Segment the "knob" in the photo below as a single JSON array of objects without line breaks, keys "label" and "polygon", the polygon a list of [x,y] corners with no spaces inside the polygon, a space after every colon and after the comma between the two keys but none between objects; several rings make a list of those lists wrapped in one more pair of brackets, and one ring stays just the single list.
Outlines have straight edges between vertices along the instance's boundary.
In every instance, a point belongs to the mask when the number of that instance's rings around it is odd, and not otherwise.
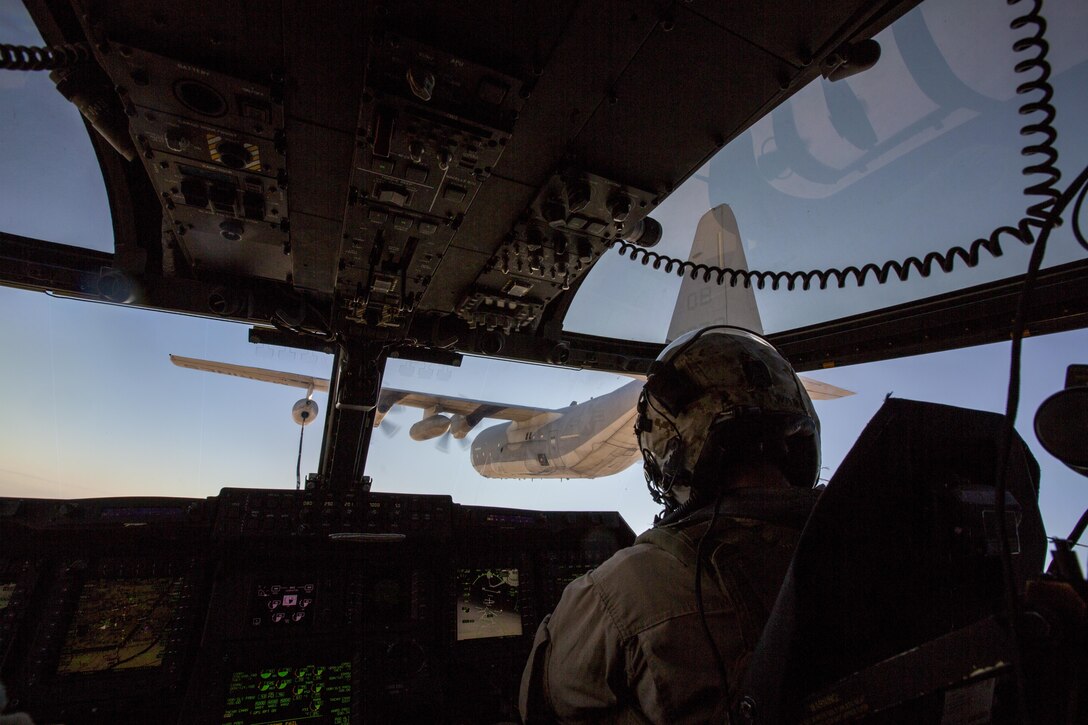
[{"label": "knob", "polygon": [[226,220],[219,225],[221,236],[229,241],[238,241],[242,238],[244,231],[244,227],[242,223],[236,220]]},{"label": "knob", "polygon": [[424,144],[419,139],[414,139],[409,144],[408,148],[409,156],[413,162],[418,164],[422,161],[424,150]]},{"label": "knob", "polygon": [[416,97],[425,102],[430,100],[433,94],[435,83],[435,77],[431,72],[421,69],[410,67],[407,72],[406,76],[410,90]]},{"label": "knob", "polygon": [[574,181],[567,185],[566,190],[568,208],[570,212],[578,212],[588,206],[592,196],[592,189],[588,181],[583,178]]},{"label": "knob", "polygon": [[582,262],[587,262],[591,260],[593,256],[593,250],[592,246],[588,240],[581,238],[579,238],[577,242],[577,256]]},{"label": "knob", "polygon": [[167,147],[171,150],[177,152],[184,152],[189,146],[189,140],[180,129],[174,128],[169,128],[165,134],[165,139]]},{"label": "knob", "polygon": [[439,168],[444,171],[448,169],[453,157],[451,151],[447,148],[443,148],[439,150],[437,155]]},{"label": "knob", "polygon": [[526,248],[531,251],[543,249],[544,244],[544,238],[540,229],[536,225],[528,228],[526,236]]},{"label": "knob", "polygon": [[569,246],[567,237],[561,233],[557,233],[553,239],[553,243],[554,257],[557,262],[563,262],[566,260]]},{"label": "knob", "polygon": [[562,224],[565,220],[567,215],[566,208],[561,200],[554,197],[552,197],[545,200],[541,206],[541,215],[548,224],[554,226]]},{"label": "knob", "polygon": [[632,208],[630,196],[623,195],[612,198],[609,203],[609,210],[613,221],[617,223],[621,223],[625,221],[629,215]]},{"label": "knob", "polygon": [[219,161],[228,168],[237,169],[243,168],[249,160],[250,155],[243,145],[237,142],[231,141],[223,141],[218,145]]}]

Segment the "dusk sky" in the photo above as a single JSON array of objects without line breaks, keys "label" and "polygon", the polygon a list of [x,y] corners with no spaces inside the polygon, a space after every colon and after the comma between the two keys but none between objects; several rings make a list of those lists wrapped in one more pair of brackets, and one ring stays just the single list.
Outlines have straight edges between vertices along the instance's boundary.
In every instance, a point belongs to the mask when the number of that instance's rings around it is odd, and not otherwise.
[{"label": "dusk sky", "polygon": [[[735,211],[751,268],[809,268],[883,261],[961,244],[1019,219],[1026,207],[1013,64],[1005,3],[985,3],[995,15],[975,14],[976,3],[931,0],[901,22],[906,30],[880,38],[886,52],[878,67],[838,88],[817,82],[723,150],[655,213],[667,232],[659,251],[685,256],[698,218],[711,206],[728,202]],[[210,496],[224,486],[293,488],[299,429],[290,420],[290,406],[300,395],[293,389],[176,368],[168,362],[169,353],[329,377],[330,356],[248,344],[246,325],[73,300],[0,287],[0,366],[8,412],[0,418],[0,495],[70,498],[116,495]],[[78,114],[53,88],[46,74],[0,72],[0,230],[112,252],[112,230],[103,182]],[[456,440],[442,453],[433,442],[411,442],[406,431],[419,412],[405,409],[388,416],[400,428],[392,437],[375,430],[367,468],[377,489],[449,494],[459,503],[542,509],[619,510],[636,532],[647,528],[655,511],[638,466],[598,480],[488,480],[476,475]],[[847,399],[816,404],[823,423],[825,476],[831,474],[886,394],[994,411],[1004,411],[1010,345],[1005,343],[805,374],[857,392]],[[459,369],[390,360],[385,381],[389,386],[518,404],[559,407],[613,390],[627,381],[619,376],[468,357]],[[1032,436],[1032,418],[1040,402],[1062,387],[1068,363],[1088,363],[1088,330],[1026,339],[1018,429],[1044,468],[1040,501],[1049,534],[1066,536],[1088,503],[1088,482],[1050,457]],[[595,267],[572,309],[568,327],[582,332],[662,341],[680,280],[611,254]],[[1016,274],[1026,268],[1028,249],[1008,241],[1005,256],[945,276],[821,292],[756,292],[766,330],[773,332]],[[1051,25],[1063,186],[1088,163],[1088,141],[1078,127],[1088,110],[1087,7],[1073,0],[1045,4]],[[0,0],[0,39],[7,43],[40,43],[19,2]],[[921,98],[920,72],[961,90],[962,102],[939,103]],[[1047,265],[1085,258],[1066,227],[1052,240]],[[317,470],[323,417],[307,429],[302,474]],[[925,32],[943,60],[919,64],[909,42]],[[782,128],[795,128],[804,152],[785,145]],[[884,107],[898,97],[914,100],[897,115]],[[868,148],[847,144],[841,136],[871,136]],[[967,33],[984,47],[966,54],[962,40]],[[972,32],[975,26],[993,27],[996,33]]]}]

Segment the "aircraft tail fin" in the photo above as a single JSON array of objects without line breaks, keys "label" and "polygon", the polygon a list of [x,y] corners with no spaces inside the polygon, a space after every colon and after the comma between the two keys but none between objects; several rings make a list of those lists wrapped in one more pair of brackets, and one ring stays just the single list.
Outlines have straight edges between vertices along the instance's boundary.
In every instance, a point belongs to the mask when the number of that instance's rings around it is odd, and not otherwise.
[{"label": "aircraft tail fin", "polygon": [[[686,275],[681,285],[667,337],[670,341],[691,330],[715,324],[735,325],[762,334],[763,329],[753,289],[738,282],[736,286],[694,279]],[[708,211],[698,223],[689,259],[696,264],[747,270],[747,264],[736,219],[730,207],[724,203]]]}]

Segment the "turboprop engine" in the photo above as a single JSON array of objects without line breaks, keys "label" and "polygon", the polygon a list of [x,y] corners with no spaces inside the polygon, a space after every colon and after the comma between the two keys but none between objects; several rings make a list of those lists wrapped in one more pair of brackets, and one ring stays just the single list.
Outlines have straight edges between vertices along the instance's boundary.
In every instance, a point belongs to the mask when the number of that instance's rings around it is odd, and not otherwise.
[{"label": "turboprop engine", "polygon": [[439,414],[435,414],[426,417],[411,426],[409,430],[409,434],[412,439],[418,441],[429,440],[440,436],[450,429],[451,419],[445,415]]},{"label": "turboprop engine", "polygon": [[463,415],[459,414],[454,414],[450,420],[449,431],[453,438],[458,440],[462,440],[472,431],[476,424],[471,422]]}]

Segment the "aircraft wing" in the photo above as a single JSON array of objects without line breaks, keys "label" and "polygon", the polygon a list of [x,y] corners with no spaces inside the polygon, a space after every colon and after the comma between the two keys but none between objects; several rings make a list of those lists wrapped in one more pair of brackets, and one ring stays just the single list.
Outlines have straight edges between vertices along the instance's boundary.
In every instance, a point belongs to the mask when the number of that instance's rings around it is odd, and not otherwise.
[{"label": "aircraft wing", "polygon": [[375,424],[379,424],[384,416],[395,404],[424,409],[433,409],[437,413],[462,415],[473,425],[485,418],[508,420],[518,422],[527,422],[542,414],[556,412],[551,409],[491,402],[441,395],[401,390],[383,387],[379,395]]},{"label": "aircraft wing", "polygon": [[298,374],[253,367],[178,356],[171,354],[169,359],[177,366],[201,371],[212,372],[266,382],[284,385],[321,392],[327,392],[329,388],[329,380]]},{"label": "aircraft wing", "polygon": [[[376,426],[394,405],[401,405],[423,409],[433,409],[436,413],[461,414],[474,425],[484,418],[501,419],[524,423],[535,419],[542,414],[555,413],[553,409],[514,405],[388,388],[383,387],[380,392],[375,421]],[[290,386],[320,392],[328,392],[330,380],[287,372],[186,357],[170,354],[171,362],[180,367]]]},{"label": "aircraft wing", "polygon": [[[854,391],[847,390],[830,384],[800,375],[798,377],[812,400],[831,400],[852,395],[855,395]],[[617,373],[617,374],[636,379],[645,380],[645,375],[634,373]]]},{"label": "aircraft wing", "polygon": [[830,400],[852,395],[854,392],[823,382],[802,376],[798,376],[809,395],[812,400]]}]

